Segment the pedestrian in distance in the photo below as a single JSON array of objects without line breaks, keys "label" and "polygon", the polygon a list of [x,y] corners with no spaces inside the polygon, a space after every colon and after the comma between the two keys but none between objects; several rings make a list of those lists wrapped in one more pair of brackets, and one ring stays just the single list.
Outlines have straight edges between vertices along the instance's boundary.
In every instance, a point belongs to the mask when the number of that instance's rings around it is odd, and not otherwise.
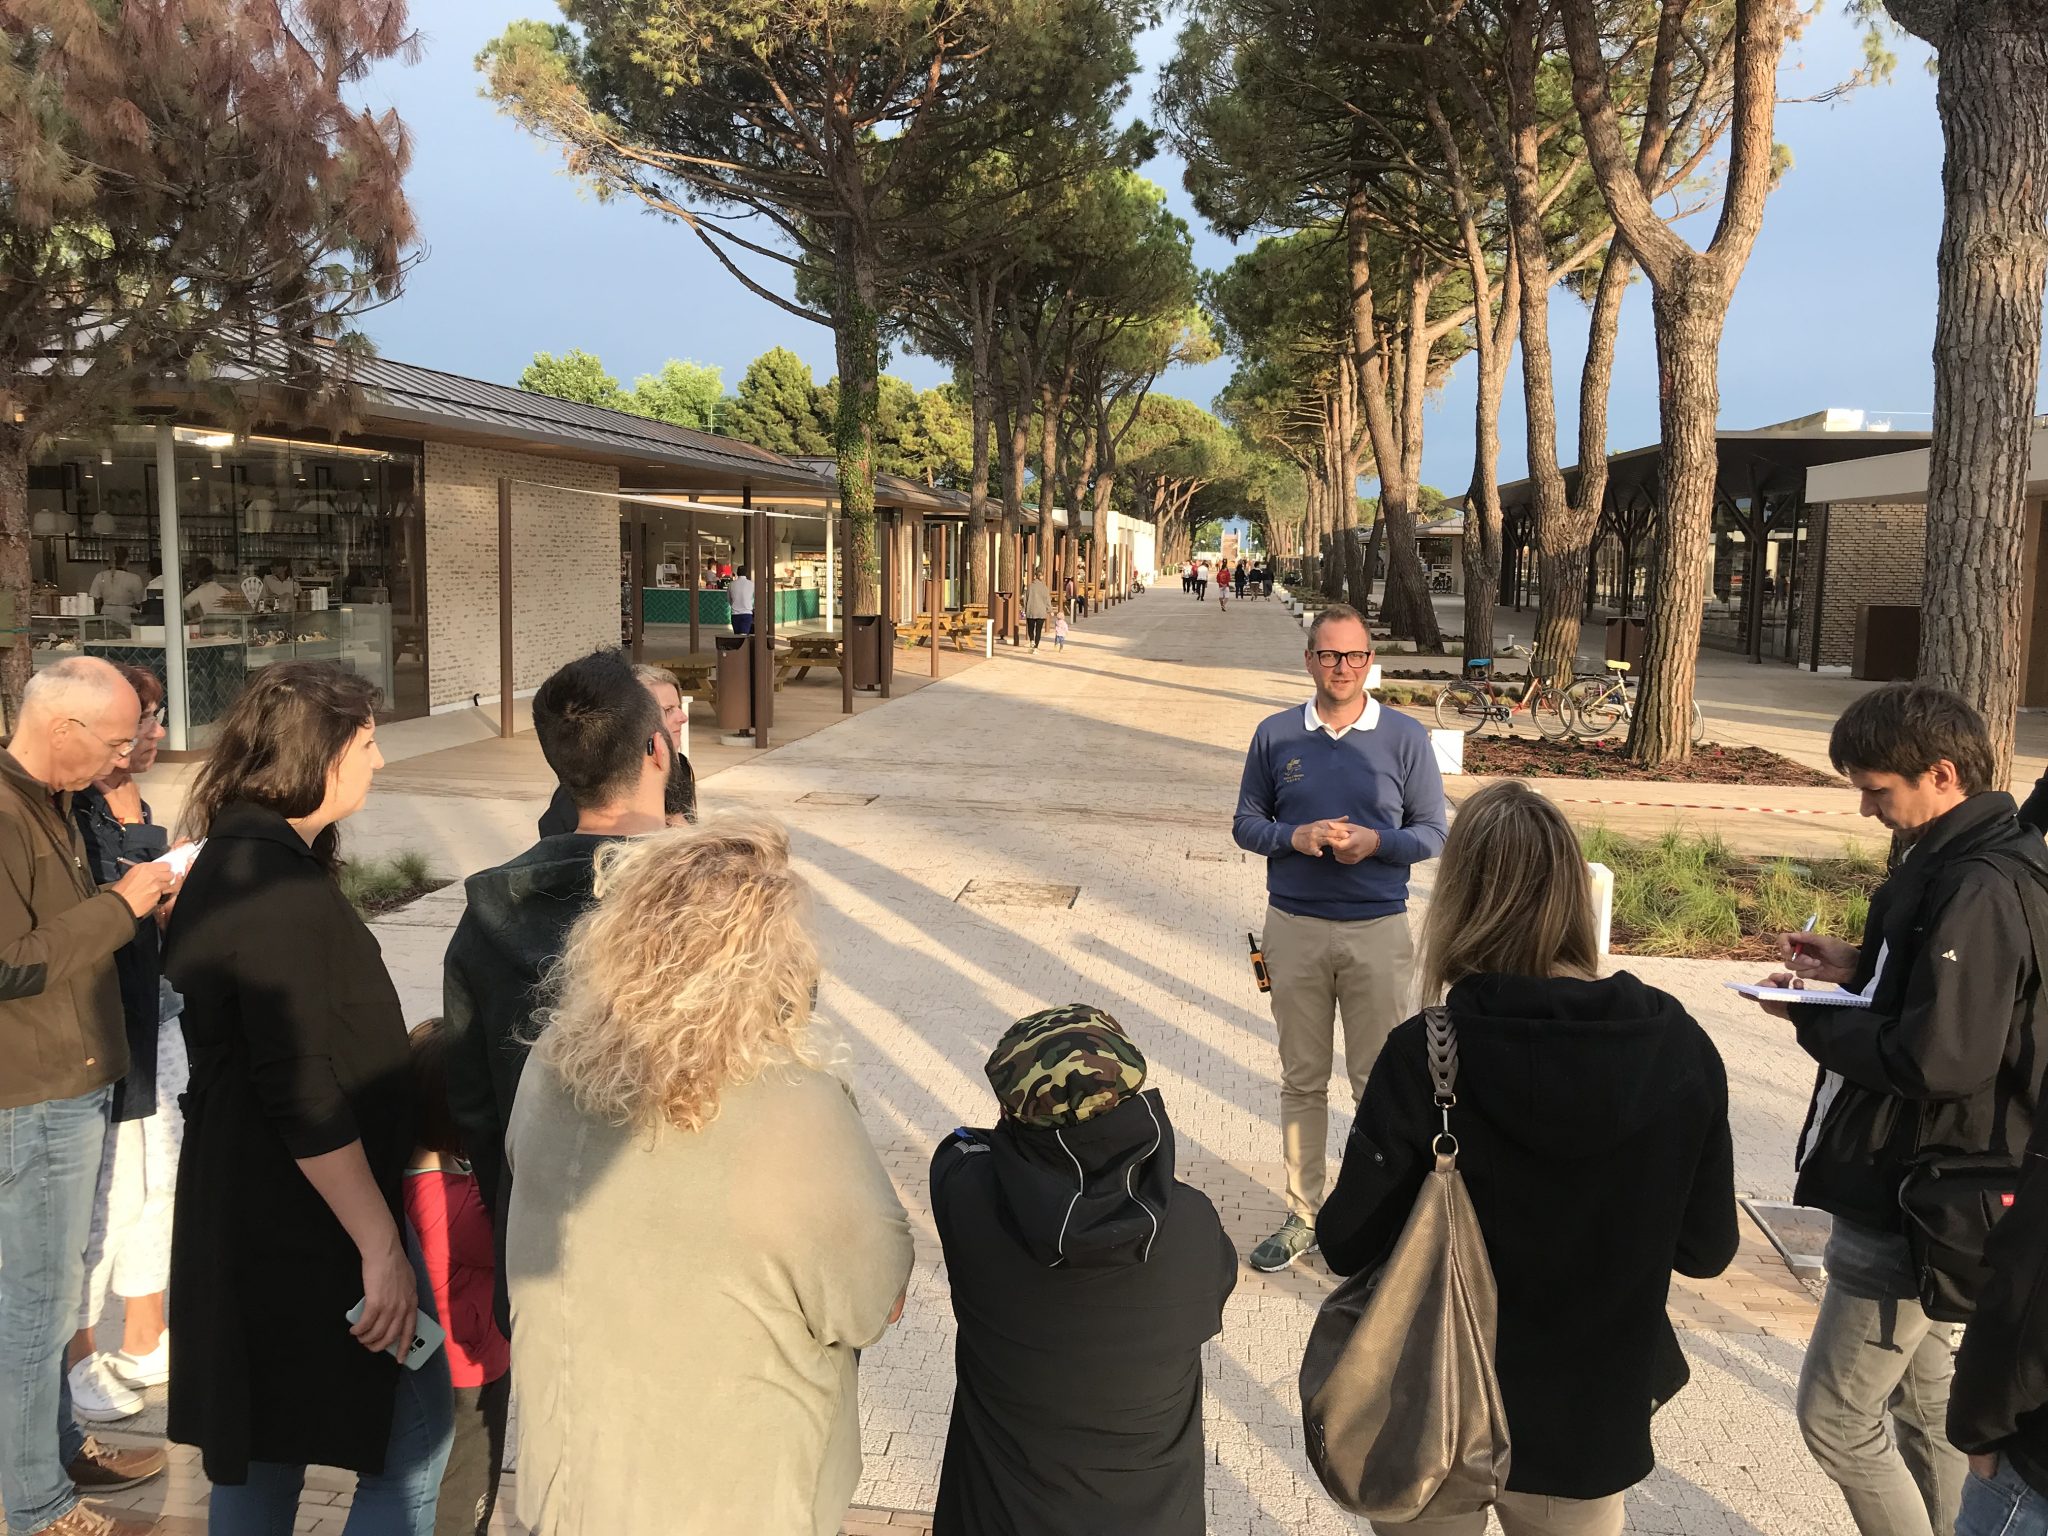
[{"label": "pedestrian in distance", "polygon": [[148,1526],[110,1516],[79,1497],[115,1493],[161,1473],[167,1461],[161,1448],[113,1449],[82,1433],[72,1411],[64,1353],[78,1321],[89,1233],[114,1090],[131,1068],[114,957],[178,884],[170,866],[152,861],[131,866],[107,889],[94,882],[71,799],[132,754],[142,707],[135,691],[107,661],[80,656],[59,661],[31,676],[0,764],[0,1012],[0,1153],[0,1378],[0,1497],[9,1531],[29,1536],[141,1536]]},{"label": "pedestrian in distance", "polygon": [[1052,616],[1053,608],[1050,591],[1041,569],[1035,569],[1022,595],[1022,611],[1026,624],[1030,649],[1035,652],[1040,646],[1046,621]]},{"label": "pedestrian in distance", "polygon": [[1250,1263],[1262,1271],[1285,1268],[1315,1246],[1315,1218],[1325,1192],[1328,1127],[1327,1088],[1333,1064],[1333,1024],[1341,1010],[1348,1078],[1356,1102],[1387,1034],[1409,1011],[1414,949],[1407,916],[1409,870],[1441,853],[1447,829],[1442,785],[1427,731],[1415,719],[1383,707],[1364,686],[1373,659],[1369,632],[1357,609],[1334,603],[1319,612],[1310,630],[1303,661],[1315,691],[1305,705],[1286,708],[1258,726],[1247,756],[1234,823],[1236,844],[1266,859],[1268,903],[1263,940],[1281,1063],[1281,1102],[1288,1216],[1282,1227],[1254,1249]]},{"label": "pedestrian in distance", "polygon": [[555,980],[556,1002],[521,1081],[508,1138],[512,1178],[507,1259],[514,1316],[513,1362],[522,1402],[546,1406],[521,1418],[516,1514],[534,1536],[674,1531],[836,1536],[861,1474],[856,1358],[899,1317],[913,1256],[907,1220],[812,1015],[819,968],[804,885],[790,865],[787,831],[767,818],[720,817],[617,844],[599,856],[598,902],[573,929]]},{"label": "pedestrian in distance", "polygon": [[1233,578],[1234,586],[1234,594],[1241,602],[1245,596],[1248,578],[1248,564],[1244,558],[1240,558],[1235,569]]},{"label": "pedestrian in distance", "polygon": [[534,730],[544,757],[567,791],[578,815],[571,830],[546,837],[508,863],[476,873],[465,882],[466,906],[444,957],[443,1015],[449,1042],[445,1076],[452,1114],[500,1243],[499,1324],[507,1332],[512,1325],[502,1283],[503,1220],[510,1176],[504,1150],[505,1134],[528,1051],[539,1028],[543,975],[560,954],[570,928],[593,901],[596,858],[612,842],[662,830],[673,782],[670,741],[657,702],[618,651],[606,649],[568,663],[545,680],[533,699]]},{"label": "pedestrian in distance", "polygon": [[[1425,999],[1443,999],[1454,1029],[1458,1068],[1448,1120],[1500,1297],[1495,1362],[1511,1450],[1506,1493],[1494,1508],[1506,1536],[1620,1536],[1624,1493],[1654,1469],[1650,1418],[1689,1378],[1666,1308],[1671,1275],[1717,1276],[1735,1256],[1738,1240],[1725,1068],[1711,1039],[1676,999],[1625,972],[1601,978],[1590,883],[1576,834],[1557,808],[1523,783],[1508,780],[1474,794],[1451,829],[1424,929],[1421,982]],[[1435,1101],[1422,1016],[1393,1030],[1370,1073],[1336,1185],[1316,1222],[1322,1254],[1334,1273],[1349,1275],[1385,1261],[1416,1203],[1446,1111]],[[1483,1536],[1484,1510],[1377,1527],[1384,1535]]]},{"label": "pedestrian in distance", "polygon": [[1114,1532],[1121,1536],[1200,1536],[1205,1526],[1201,1348],[1221,1331],[1223,1306],[1236,1282],[1236,1254],[1209,1199],[1174,1176],[1174,1134],[1161,1093],[1146,1086],[1146,1058],[1113,1018],[1078,1002],[1021,1018],[1004,1033],[985,1064],[999,1114],[991,1129],[957,1129],[936,1148],[930,1171],[933,1218],[943,1247],[957,1327],[955,1390],[934,1517],[934,1536],[1033,1536],[1056,1532]]},{"label": "pedestrian in distance", "polygon": [[1845,711],[1830,734],[1830,759],[1860,793],[1862,811],[1896,834],[1907,854],[1873,896],[1860,945],[1820,934],[1783,934],[1775,940],[1786,966],[1772,984],[1837,983],[1868,998],[1868,1008],[1766,1002],[1766,1010],[1788,1021],[1817,1068],[1815,1092],[1799,1144],[1795,1201],[1831,1212],[1827,1290],[1802,1367],[1797,1404],[1801,1432],[1820,1465],[1841,1488],[1853,1519],[1864,1536],[1946,1534],[1954,1527],[1968,1464],[1943,1433],[1953,1366],[1954,1324],[1929,1316],[1930,1287],[1945,1282],[1940,1267],[1916,1261],[1903,1208],[1915,1170],[1930,1153],[2018,1159],[2032,1131],[2048,1037],[2041,1010],[2041,962],[2030,935],[2048,880],[2048,849],[2016,819],[2012,798],[1992,788],[1993,752],[1982,718],[1960,697],[1927,684],[1896,684],[1865,694]]},{"label": "pedestrian in distance", "polygon": [[453,1437],[434,1512],[433,1536],[485,1536],[496,1504],[508,1425],[510,1394],[510,1347],[494,1316],[496,1262],[492,1221],[468,1162],[464,1161],[461,1136],[449,1110],[446,1069],[452,1041],[442,1019],[430,1018],[411,1030],[410,1049],[419,1126],[418,1143],[405,1171],[404,1202],[445,1333],[453,1403]]},{"label": "pedestrian in distance", "polygon": [[1227,605],[1232,586],[1226,576],[1220,575],[1217,582],[1217,589],[1219,601],[1219,612],[1227,611]]},{"label": "pedestrian in distance", "polygon": [[1211,569],[1208,563],[1205,559],[1197,564],[1195,582],[1195,588],[1198,601],[1205,601],[1207,589],[1210,581]]},{"label": "pedestrian in distance", "polygon": [[1062,652],[1070,631],[1069,623],[1066,615],[1062,613],[1055,618],[1053,628],[1053,635],[1056,652]]},{"label": "pedestrian in distance", "polygon": [[[178,1102],[188,1083],[187,1057],[178,1018],[183,1002],[161,975],[161,907],[113,957],[130,1060],[129,1072],[114,1089],[85,1257],[86,1276],[69,1377],[74,1412],[84,1421],[113,1422],[134,1416],[145,1407],[143,1391],[167,1382],[169,1369],[164,1293],[167,1287],[175,1181],[184,1120]],[[91,876],[101,887],[112,886],[130,864],[158,857],[167,850],[168,838],[143,797],[136,778],[154,765],[163,736],[163,684],[144,667],[118,668],[141,702],[140,724],[132,751],[71,800]],[[122,1299],[122,1346],[101,1353],[95,1335],[110,1293]]]},{"label": "pedestrian in distance", "polygon": [[182,996],[192,1072],[178,1182],[169,1296],[172,1329],[169,1436],[200,1448],[211,1490],[210,1536],[291,1536],[309,1463],[356,1472],[350,1536],[426,1536],[452,1433],[448,1363],[438,1348],[413,1370],[399,1362],[434,1303],[404,1223],[401,1181],[416,1142],[416,1102],[403,1012],[377,943],[336,880],[340,824],[362,808],[382,759],[375,737],[376,689],[329,662],[279,662],[252,675],[227,714],[184,810],[184,830],[203,842],[166,932],[165,972]]},{"label": "pedestrian in distance", "polygon": [[750,635],[753,631],[756,600],[756,587],[747,565],[742,564],[732,573],[726,589],[731,615],[731,630],[736,635]]}]

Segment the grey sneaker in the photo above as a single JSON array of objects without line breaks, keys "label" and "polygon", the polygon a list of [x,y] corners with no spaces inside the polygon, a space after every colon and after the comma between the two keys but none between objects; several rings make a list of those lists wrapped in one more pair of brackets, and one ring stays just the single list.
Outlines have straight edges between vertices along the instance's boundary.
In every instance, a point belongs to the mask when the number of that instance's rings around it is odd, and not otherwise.
[{"label": "grey sneaker", "polygon": [[1315,1250],[1318,1246],[1313,1224],[1295,1215],[1290,1215],[1280,1229],[1257,1245],[1252,1252],[1249,1262],[1255,1270],[1273,1272],[1287,1268],[1304,1255]]}]

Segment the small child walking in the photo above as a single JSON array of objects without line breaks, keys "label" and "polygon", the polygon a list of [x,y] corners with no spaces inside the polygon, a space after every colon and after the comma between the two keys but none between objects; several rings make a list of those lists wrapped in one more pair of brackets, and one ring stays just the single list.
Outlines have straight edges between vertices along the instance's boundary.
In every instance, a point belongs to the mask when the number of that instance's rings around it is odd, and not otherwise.
[{"label": "small child walking", "polygon": [[1063,651],[1065,641],[1069,633],[1069,621],[1066,613],[1062,611],[1055,619],[1053,627],[1053,635],[1056,651]]},{"label": "small child walking", "polygon": [[419,1144],[404,1177],[404,1202],[408,1219],[419,1240],[439,1317],[444,1324],[454,1403],[454,1436],[439,1495],[433,1536],[484,1536],[490,1523],[500,1483],[510,1399],[510,1347],[494,1318],[495,1263],[492,1227],[474,1176],[461,1155],[461,1144],[448,1104],[445,1067],[451,1039],[441,1019],[433,1017],[411,1031],[412,1062],[418,1106]]}]

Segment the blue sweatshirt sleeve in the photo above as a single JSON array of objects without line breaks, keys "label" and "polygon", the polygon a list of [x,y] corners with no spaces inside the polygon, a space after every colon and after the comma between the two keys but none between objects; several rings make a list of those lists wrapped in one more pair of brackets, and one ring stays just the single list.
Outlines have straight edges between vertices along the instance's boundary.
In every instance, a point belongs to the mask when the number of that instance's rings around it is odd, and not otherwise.
[{"label": "blue sweatshirt sleeve", "polygon": [[1438,857],[1448,834],[1442,778],[1426,735],[1418,733],[1409,738],[1410,743],[1404,752],[1402,826],[1382,832],[1374,859],[1388,864],[1411,865]]},{"label": "blue sweatshirt sleeve", "polygon": [[1235,842],[1246,851],[1270,858],[1293,852],[1292,840],[1296,827],[1275,820],[1276,798],[1264,728],[1255,734],[1247,755],[1233,827]]}]

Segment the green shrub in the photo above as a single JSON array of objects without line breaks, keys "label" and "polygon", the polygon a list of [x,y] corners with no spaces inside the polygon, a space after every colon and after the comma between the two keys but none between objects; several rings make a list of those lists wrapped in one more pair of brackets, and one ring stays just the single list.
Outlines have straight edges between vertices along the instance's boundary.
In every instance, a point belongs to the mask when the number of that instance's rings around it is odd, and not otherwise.
[{"label": "green shrub", "polygon": [[375,915],[435,887],[425,857],[415,852],[406,852],[389,859],[367,859],[344,862],[339,871],[339,880],[343,893],[357,911],[366,917]]}]

